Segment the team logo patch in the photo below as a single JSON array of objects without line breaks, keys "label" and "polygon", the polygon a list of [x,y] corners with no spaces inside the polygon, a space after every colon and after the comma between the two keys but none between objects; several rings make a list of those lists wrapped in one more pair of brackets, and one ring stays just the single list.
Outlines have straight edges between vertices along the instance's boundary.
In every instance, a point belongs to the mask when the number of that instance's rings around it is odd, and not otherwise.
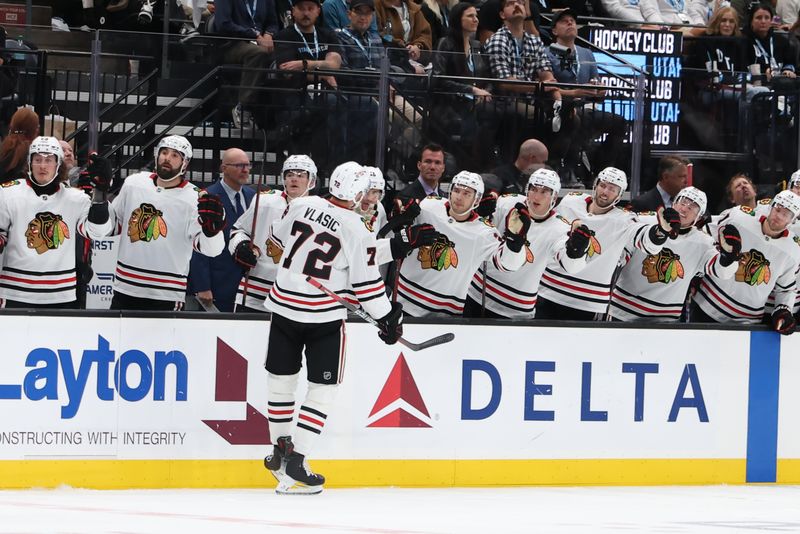
[{"label": "team logo patch", "polygon": [[771,203],[772,199],[773,198],[766,198],[758,201],[759,204],[762,205],[768,205]]},{"label": "team logo patch", "polygon": [[168,230],[167,225],[163,218],[163,213],[152,205],[148,203],[142,203],[139,207],[133,210],[130,217],[128,225],[128,235],[132,243],[139,241],[147,242],[158,239],[160,237],[166,237]]},{"label": "team logo patch", "polygon": [[433,245],[427,245],[419,248],[417,258],[420,262],[423,269],[433,269],[438,271],[442,271],[452,267],[457,269],[458,263],[458,257],[455,248],[455,244],[447,239],[445,235],[440,235]]},{"label": "team logo patch", "polygon": [[283,250],[272,240],[268,239],[266,243],[267,256],[271,258],[274,264],[276,264],[281,260]]},{"label": "team logo patch", "polygon": [[800,245],[800,236],[794,236],[793,240],[794,240],[796,244]]},{"label": "team logo patch", "polygon": [[0,184],[0,187],[5,188],[20,184],[19,180],[11,180],[11,181]]},{"label": "team logo patch", "polygon": [[57,249],[65,240],[70,238],[70,233],[67,225],[63,220],[61,215],[57,215],[50,212],[40,212],[35,215],[34,219],[29,222],[25,234],[27,241],[27,247],[35,250],[38,254],[42,254],[48,251]]},{"label": "team logo patch", "polygon": [[752,216],[755,216],[755,211],[751,208],[748,206],[742,206],[744,205],[740,206],[740,210],[745,213]]},{"label": "team logo patch", "polygon": [[679,279],[684,279],[684,268],[680,260],[680,256],[676,254],[668,248],[664,248],[658,255],[649,255],[643,260],[642,267],[642,275],[646,277],[649,283],[653,284],[658,282],[668,284]]},{"label": "team logo patch", "polygon": [[480,220],[487,226],[491,228],[495,228],[495,225],[488,219],[484,217],[480,217]]},{"label": "team logo patch", "polygon": [[362,220],[365,226],[370,233],[374,233],[373,217],[369,216],[364,216]]},{"label": "team logo patch", "polygon": [[771,276],[770,263],[759,250],[752,249],[744,253],[739,261],[739,265],[735,275],[736,282],[743,282],[752,286],[769,283]]}]

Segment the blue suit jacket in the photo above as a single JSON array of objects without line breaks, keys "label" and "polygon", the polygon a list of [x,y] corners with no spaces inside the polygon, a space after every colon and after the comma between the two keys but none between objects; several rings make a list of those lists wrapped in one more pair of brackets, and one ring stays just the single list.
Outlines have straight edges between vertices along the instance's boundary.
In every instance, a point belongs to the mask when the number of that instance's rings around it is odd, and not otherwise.
[{"label": "blue suit jacket", "polygon": [[[233,204],[219,181],[207,188],[207,191],[220,197],[226,213],[226,225],[224,229],[225,248],[218,257],[211,258],[197,252],[193,252],[188,279],[188,293],[193,295],[201,291],[211,290],[214,296],[214,303],[219,310],[225,312],[232,312],[237,289],[244,272],[234,261],[228,250],[231,229],[237,218]],[[254,197],[255,191],[247,187],[243,187],[244,204],[243,209],[247,208]]]}]

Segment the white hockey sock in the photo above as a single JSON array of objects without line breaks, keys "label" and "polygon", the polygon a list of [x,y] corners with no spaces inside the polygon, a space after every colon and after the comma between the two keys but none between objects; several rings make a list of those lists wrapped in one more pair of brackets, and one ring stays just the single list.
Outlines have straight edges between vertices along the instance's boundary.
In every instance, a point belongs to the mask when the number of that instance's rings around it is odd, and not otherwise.
[{"label": "white hockey sock", "polygon": [[314,443],[324,427],[329,411],[334,401],[338,386],[321,384],[309,383],[307,395],[304,403],[300,408],[297,424],[293,439],[296,451],[306,456],[310,454]]},{"label": "white hockey sock", "polygon": [[295,404],[294,399],[298,381],[299,374],[289,375],[276,375],[268,372],[268,413],[269,429],[271,440],[274,444],[278,437],[291,435],[292,425],[294,416]]}]

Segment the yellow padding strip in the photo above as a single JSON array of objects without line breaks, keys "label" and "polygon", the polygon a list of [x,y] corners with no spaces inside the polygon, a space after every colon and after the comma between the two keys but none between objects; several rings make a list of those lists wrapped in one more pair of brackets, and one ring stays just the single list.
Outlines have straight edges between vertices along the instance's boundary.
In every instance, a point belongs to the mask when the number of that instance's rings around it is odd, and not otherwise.
[{"label": "yellow padding strip", "polygon": [[[546,485],[642,485],[741,484],[745,482],[746,461],[742,459],[677,460],[673,459],[592,459],[583,460],[311,460],[311,467],[327,477],[326,487],[394,486],[417,487]],[[261,460],[24,460],[20,461],[0,461],[0,489],[67,486],[100,489],[169,488],[240,488],[275,487],[275,481],[264,468]],[[800,481],[800,460],[796,460],[783,470],[793,474],[781,481],[782,469],[779,461],[779,482]]]},{"label": "yellow padding strip", "polygon": [[783,484],[800,484],[800,459],[777,459],[777,473],[776,482]]}]

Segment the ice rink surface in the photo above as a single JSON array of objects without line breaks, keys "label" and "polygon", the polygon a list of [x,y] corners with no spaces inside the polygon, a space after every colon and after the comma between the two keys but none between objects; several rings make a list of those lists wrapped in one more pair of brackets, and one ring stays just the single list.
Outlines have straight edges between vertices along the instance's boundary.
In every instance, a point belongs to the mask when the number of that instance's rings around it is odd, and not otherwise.
[{"label": "ice rink surface", "polygon": [[382,488],[368,489],[330,489],[318,496],[279,496],[270,490],[156,490],[100,491],[70,489],[13,491],[0,491],[0,533],[50,533],[113,534],[158,533],[172,534],[235,533],[457,533],[604,533],[651,532],[655,533],[800,532],[800,486],[757,486],[665,487],[562,487],[419,489]]}]

